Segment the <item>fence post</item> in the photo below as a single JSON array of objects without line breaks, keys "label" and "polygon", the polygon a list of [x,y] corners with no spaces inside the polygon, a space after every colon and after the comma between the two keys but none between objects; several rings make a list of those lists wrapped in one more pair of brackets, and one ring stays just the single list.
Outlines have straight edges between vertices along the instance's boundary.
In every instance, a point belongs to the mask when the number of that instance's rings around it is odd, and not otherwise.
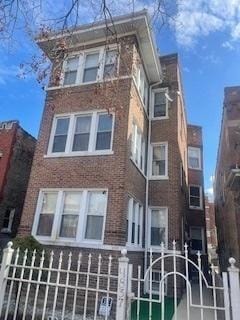
[{"label": "fence post", "polygon": [[129,259],[125,256],[127,255],[127,251],[128,250],[124,249],[121,251],[121,255],[123,255],[119,258],[118,277],[118,282],[117,299],[116,320],[126,320],[127,299],[128,287],[128,267]]},{"label": "fence post", "polygon": [[240,294],[239,275],[239,270],[235,265],[236,261],[234,258],[230,258],[229,260],[230,266],[228,269],[229,274],[230,288],[231,312],[232,310],[232,320],[237,320],[239,319],[240,311]]},{"label": "fence post", "polygon": [[14,250],[12,247],[13,243],[12,242],[8,242],[7,247],[3,250],[3,254],[1,266],[0,271],[0,289],[1,287],[0,294],[0,316],[1,318],[4,299],[7,282],[6,277],[8,276],[10,264],[12,259],[12,257]]}]

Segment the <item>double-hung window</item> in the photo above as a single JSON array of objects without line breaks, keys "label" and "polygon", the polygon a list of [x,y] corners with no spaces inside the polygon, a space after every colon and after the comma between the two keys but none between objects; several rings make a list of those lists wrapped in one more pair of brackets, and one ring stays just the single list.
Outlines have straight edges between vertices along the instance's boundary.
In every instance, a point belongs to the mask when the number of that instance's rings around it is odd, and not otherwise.
[{"label": "double-hung window", "polygon": [[131,158],[140,170],[144,173],[145,173],[146,149],[146,145],[144,137],[142,133],[135,123],[133,123],[132,126],[132,130],[131,149]]},{"label": "double-hung window", "polygon": [[162,208],[151,208],[150,211],[150,218],[149,229],[150,227],[149,234],[149,246],[158,247],[160,247],[162,243],[167,247],[168,239],[168,209],[164,207],[160,207]]},{"label": "double-hung window", "polygon": [[12,227],[15,213],[15,209],[13,208],[7,208],[5,212],[5,214],[3,219],[3,223],[2,227],[1,232],[6,233],[10,233],[12,231]]},{"label": "double-hung window", "polygon": [[201,149],[196,147],[188,147],[188,167],[191,169],[201,170]]},{"label": "double-hung window", "polygon": [[55,242],[72,242],[76,243],[87,242],[103,242],[104,231],[104,227],[107,205],[107,190],[90,190],[86,189],[82,190],[73,190],[69,189],[65,190],[54,190],[44,190],[40,191],[38,203],[32,232],[39,240]]},{"label": "double-hung window", "polygon": [[203,228],[199,227],[190,227],[191,251],[192,253],[196,253],[197,251],[204,252],[204,232]]},{"label": "double-hung window", "polygon": [[152,118],[157,118],[159,119],[168,117],[168,101],[166,97],[167,89],[168,88],[160,88],[162,89],[153,90],[152,101]]},{"label": "double-hung window", "polygon": [[189,207],[193,209],[202,209],[202,190],[201,186],[194,185],[190,185],[189,188]]},{"label": "double-hung window", "polygon": [[143,212],[143,208],[141,204],[132,198],[129,198],[128,203],[128,211],[127,222],[128,226],[127,230],[128,230],[127,238],[127,242],[128,246],[137,246],[141,247],[142,245],[142,236]]},{"label": "double-hung window", "polygon": [[94,240],[101,240],[105,213],[106,209],[106,192],[90,192],[88,196],[87,211],[86,216],[87,214],[86,222],[85,239]]},{"label": "double-hung window", "polygon": [[52,151],[53,153],[58,152],[65,152],[67,139],[68,133],[70,117],[62,117],[58,119],[57,119],[55,131],[53,140]]},{"label": "double-hung window", "polygon": [[73,57],[71,57],[64,62],[64,80],[63,84],[66,85],[71,85],[76,83],[77,79],[78,70],[79,64],[79,57],[77,56]]},{"label": "double-hung window", "polygon": [[92,116],[90,115],[85,115],[83,116],[77,116],[76,119],[75,129],[74,136],[73,144],[72,149],[73,153],[75,151],[87,151],[89,147],[89,142],[91,127]]},{"label": "double-hung window", "polygon": [[147,110],[148,100],[148,82],[143,66],[140,64],[138,64],[135,68],[134,77],[135,83],[137,87],[139,93],[143,103],[145,110]]},{"label": "double-hung window", "polygon": [[155,143],[157,144],[152,144],[151,149],[151,178],[154,179],[166,179],[168,175],[168,144],[166,143]]},{"label": "double-hung window", "polygon": [[83,83],[88,82],[95,82],[97,79],[99,64],[99,52],[95,53],[90,53],[85,55],[85,59],[83,75],[83,79],[82,81]]},{"label": "double-hung window", "polygon": [[49,156],[80,155],[86,155],[95,153],[98,154],[106,153],[112,150],[113,130],[113,121],[114,115],[104,112],[96,112],[92,112],[81,114],[71,114],[62,116],[60,115],[56,115],[53,122],[53,125],[49,143],[48,154]]},{"label": "double-hung window", "polygon": [[82,51],[78,54],[67,57],[63,64],[63,77],[62,86],[75,85],[85,83],[90,83],[105,79],[110,79],[117,76],[118,66],[118,51],[116,47],[110,47],[108,50],[104,47],[99,47],[101,48],[90,50]]},{"label": "double-hung window", "polygon": [[117,62],[118,54],[117,50],[107,50],[105,54],[105,58],[104,71],[103,76],[105,79],[108,78],[112,78],[116,76],[117,68]]}]

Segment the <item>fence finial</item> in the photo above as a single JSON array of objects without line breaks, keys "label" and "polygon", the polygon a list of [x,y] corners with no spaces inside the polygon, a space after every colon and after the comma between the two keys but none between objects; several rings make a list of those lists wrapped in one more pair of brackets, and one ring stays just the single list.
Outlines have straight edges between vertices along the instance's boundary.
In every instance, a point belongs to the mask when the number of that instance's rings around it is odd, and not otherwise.
[{"label": "fence finial", "polygon": [[14,242],[10,241],[7,243],[7,249],[11,249],[13,245],[13,243]]},{"label": "fence finial", "polygon": [[126,257],[127,253],[127,249],[125,248],[124,247],[121,251],[121,255],[124,257]]},{"label": "fence finial", "polygon": [[231,268],[235,268],[236,260],[235,258],[231,257],[229,259],[230,266]]}]

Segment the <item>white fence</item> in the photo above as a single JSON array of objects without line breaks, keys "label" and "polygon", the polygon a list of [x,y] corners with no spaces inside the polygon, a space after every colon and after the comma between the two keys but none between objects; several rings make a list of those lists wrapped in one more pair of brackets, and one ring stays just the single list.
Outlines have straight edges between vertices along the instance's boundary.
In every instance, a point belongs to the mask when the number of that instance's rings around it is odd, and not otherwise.
[{"label": "white fence", "polygon": [[[191,320],[223,320],[237,320],[240,316],[240,302],[239,271],[235,266],[235,260],[231,257],[228,272],[223,274],[222,282],[216,277],[213,266],[208,278],[203,272],[200,252],[197,256],[197,264],[190,260],[188,256],[188,249],[186,245],[183,255],[176,252],[176,243],[173,241],[173,249],[170,254],[166,252],[163,245],[161,253],[156,256],[151,250],[148,255],[148,268],[144,274],[140,266],[131,265],[127,256],[127,251],[123,250],[119,258],[103,255],[91,255],[85,256],[80,253],[76,256],[70,253],[66,258],[61,251],[58,255],[53,252],[49,254],[44,252],[40,253],[34,252],[30,253],[12,249],[11,242],[3,253],[0,272],[0,320],[10,320],[27,319],[56,320],[92,319],[141,320]],[[192,282],[190,269],[195,269],[198,276],[197,284]]]}]

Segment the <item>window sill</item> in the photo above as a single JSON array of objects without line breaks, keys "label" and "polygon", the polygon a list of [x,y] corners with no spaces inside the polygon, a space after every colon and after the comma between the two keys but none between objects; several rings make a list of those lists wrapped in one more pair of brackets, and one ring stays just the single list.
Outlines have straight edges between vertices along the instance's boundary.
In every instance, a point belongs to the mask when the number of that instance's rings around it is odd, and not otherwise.
[{"label": "window sill", "polygon": [[130,157],[130,159],[134,165],[145,179],[147,179],[146,175],[144,173],[139,167],[135,161],[134,161],[132,157]]},{"label": "window sill", "polygon": [[66,89],[78,87],[89,85],[95,84],[99,84],[103,83],[110,82],[121,79],[129,79],[133,77],[131,76],[118,76],[120,77],[115,77],[107,79],[103,79],[95,81],[87,82],[83,83],[79,83],[68,85],[63,85],[63,84],[56,86],[46,87],[45,90],[47,91],[63,89]]},{"label": "window sill", "polygon": [[7,229],[1,229],[1,233],[7,234],[11,234],[11,230]]},{"label": "window sill", "polygon": [[103,241],[102,240],[98,241],[90,241],[84,240],[80,242],[72,238],[72,239],[63,238],[61,239],[59,238],[55,240],[53,240],[47,237],[41,236],[33,235],[37,240],[43,244],[50,245],[70,246],[73,247],[87,247],[91,248],[92,247],[98,247],[103,245]]},{"label": "window sill", "polygon": [[144,249],[143,250],[142,246],[133,245],[129,244],[126,244],[126,249],[129,251],[143,251]]},{"label": "window sill", "polygon": [[169,180],[169,176],[152,176],[148,178],[150,179],[148,180]]},{"label": "window sill", "polygon": [[[162,251],[161,247],[159,246],[151,246],[150,248],[149,246],[147,250],[149,253],[151,248],[151,251],[157,253],[161,253]],[[164,246],[164,253],[170,253],[170,254],[174,252],[173,250],[166,249]],[[175,254],[180,254],[181,256],[182,252],[179,250],[174,251],[177,253]]]},{"label": "window sill", "polygon": [[202,211],[204,209],[201,207],[189,206],[189,209],[194,210]]},{"label": "window sill", "polygon": [[52,153],[44,155],[44,158],[57,158],[72,157],[76,157],[97,156],[101,156],[112,155],[115,153],[111,150],[107,150],[109,151],[93,152],[83,152],[65,153]]},{"label": "window sill", "polygon": [[152,116],[151,121],[160,120],[165,120],[169,119],[169,116],[166,116],[162,117],[153,117]]},{"label": "window sill", "polygon": [[194,168],[188,167],[188,169],[198,171],[202,171],[202,168]]}]

